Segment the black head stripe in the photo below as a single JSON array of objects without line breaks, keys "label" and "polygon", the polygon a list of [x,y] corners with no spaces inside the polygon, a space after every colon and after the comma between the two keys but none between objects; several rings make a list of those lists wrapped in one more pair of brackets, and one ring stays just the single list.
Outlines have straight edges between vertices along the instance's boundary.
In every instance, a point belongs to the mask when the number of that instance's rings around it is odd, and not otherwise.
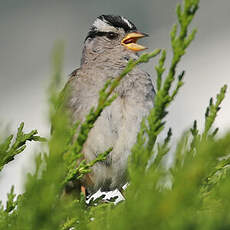
[{"label": "black head stripe", "polygon": [[[123,28],[125,32],[133,31],[137,30],[136,26],[130,21],[127,19],[124,20],[124,18],[120,16],[110,15],[102,15],[98,17],[100,20],[104,21],[110,25],[116,28]],[[127,22],[128,20],[128,24]]]},{"label": "black head stripe", "polygon": [[89,38],[93,38],[97,36],[104,36],[108,33],[107,32],[103,32],[95,30],[90,30],[85,40],[87,40]]}]

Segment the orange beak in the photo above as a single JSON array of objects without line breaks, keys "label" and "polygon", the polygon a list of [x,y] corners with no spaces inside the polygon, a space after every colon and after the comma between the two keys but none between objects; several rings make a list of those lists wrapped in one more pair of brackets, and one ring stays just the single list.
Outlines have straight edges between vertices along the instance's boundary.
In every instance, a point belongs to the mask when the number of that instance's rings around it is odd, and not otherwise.
[{"label": "orange beak", "polygon": [[129,32],[121,42],[122,45],[131,50],[136,52],[141,51],[147,49],[147,48],[143,46],[136,43],[140,38],[147,37],[148,35],[143,33],[137,32],[131,32],[130,34]]}]

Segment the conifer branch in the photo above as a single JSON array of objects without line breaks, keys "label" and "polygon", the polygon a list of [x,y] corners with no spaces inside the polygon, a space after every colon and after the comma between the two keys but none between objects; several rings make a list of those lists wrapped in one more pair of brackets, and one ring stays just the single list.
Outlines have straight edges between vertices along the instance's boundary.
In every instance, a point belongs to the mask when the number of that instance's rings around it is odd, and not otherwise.
[{"label": "conifer branch", "polygon": [[[204,131],[202,135],[202,138],[206,138],[207,137],[212,126],[216,118],[217,114],[220,109],[220,105],[225,97],[226,92],[227,88],[227,85],[224,85],[220,90],[219,95],[218,93],[216,97],[216,101],[215,105],[213,102],[213,98],[210,99],[209,105],[206,110],[205,117],[205,124]],[[218,130],[219,129],[215,129],[211,136],[215,136]]]},{"label": "conifer branch", "polygon": [[19,127],[17,131],[17,133],[15,139],[13,139],[15,135],[11,135],[6,138],[0,145],[0,171],[3,169],[4,165],[8,163],[13,160],[14,160],[15,156],[24,151],[26,147],[26,142],[31,141],[37,141],[42,142],[46,141],[46,139],[36,135],[38,134],[37,130],[32,130],[32,131],[28,133],[23,133],[24,123],[22,122]]},{"label": "conifer branch", "polygon": [[103,153],[99,154],[95,159],[88,163],[84,160],[81,161],[77,167],[76,164],[72,165],[72,167],[69,167],[69,169],[66,178],[65,176],[64,184],[72,180],[76,180],[81,178],[86,174],[90,172],[92,167],[93,166],[98,162],[105,161],[108,155],[112,150],[112,148],[109,148],[108,150]]},{"label": "conifer branch", "polygon": [[[141,129],[138,135],[137,142],[134,146],[132,150],[131,163],[137,166],[140,161],[145,162],[144,166],[147,166],[149,160],[153,154],[153,150],[155,145],[156,140],[158,136],[164,128],[165,121],[163,120],[168,113],[167,109],[168,107],[174,99],[183,83],[184,70],[178,77],[178,81],[176,86],[171,94],[169,93],[172,89],[172,85],[175,80],[176,72],[176,68],[182,57],[185,53],[186,49],[191,42],[195,36],[196,30],[194,30],[189,35],[188,28],[198,8],[199,0],[184,0],[184,6],[183,11],[181,5],[177,5],[177,14],[179,25],[179,32],[178,30],[178,26],[174,25],[171,31],[170,38],[171,36],[171,43],[173,55],[169,69],[166,78],[162,83],[162,76],[165,71],[164,65],[166,56],[166,52],[164,50],[158,64],[155,68],[157,73],[157,92],[154,99],[154,108],[150,112],[145,121],[143,121],[147,123],[144,126],[142,123]],[[147,138],[144,136],[147,135]]]}]

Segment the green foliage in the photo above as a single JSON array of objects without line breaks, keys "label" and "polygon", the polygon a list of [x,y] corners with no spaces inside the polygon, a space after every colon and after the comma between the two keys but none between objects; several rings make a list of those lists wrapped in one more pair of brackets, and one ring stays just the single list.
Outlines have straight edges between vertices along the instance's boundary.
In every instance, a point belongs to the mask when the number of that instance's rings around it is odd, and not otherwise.
[{"label": "green foliage", "polygon": [[24,133],[23,131],[24,123],[22,122],[19,127],[15,138],[13,141],[14,135],[11,135],[9,136],[4,140],[0,142],[0,171],[2,170],[4,165],[13,160],[14,160],[15,156],[23,151],[26,147],[26,142],[29,141],[45,141],[45,139],[40,137],[41,136],[37,136],[37,130],[34,130],[29,133]]},{"label": "green foliage", "polygon": [[[137,61],[131,60],[121,74],[113,80],[107,82],[100,92],[97,106],[91,109],[85,120],[82,124],[78,123],[70,127],[67,114],[63,106],[68,90],[66,89],[59,95],[62,76],[62,67],[63,45],[58,45],[54,53],[53,75],[49,89],[50,115],[50,121],[52,125],[52,135],[48,141],[49,152],[37,155],[35,161],[36,165],[34,173],[28,174],[25,186],[25,192],[16,198],[13,186],[9,193],[6,205],[0,204],[0,229],[47,230],[59,229],[63,230],[74,229],[196,229],[230,229],[230,184],[229,180],[230,172],[230,132],[221,137],[216,135],[218,130],[214,127],[214,122],[226,93],[227,86],[222,87],[216,98],[216,103],[211,99],[205,114],[205,126],[200,132],[196,120],[190,129],[184,133],[178,142],[174,151],[169,144],[173,133],[170,128],[162,144],[158,139],[159,135],[164,128],[168,107],[173,101],[183,83],[184,71],[177,75],[176,70],[177,66],[189,45],[194,38],[196,30],[189,33],[189,26],[198,8],[199,0],[184,0],[184,6],[178,5],[177,12],[179,27],[175,25],[170,33],[173,55],[168,70],[165,65],[167,51],[163,51],[156,67],[157,79],[155,106],[143,121],[130,157],[128,168],[130,182],[125,192],[125,201],[114,205],[115,197],[103,203],[104,194],[95,200],[91,200],[86,203],[85,198],[82,194],[67,195],[64,188],[70,183],[77,183],[82,176],[89,172],[91,167],[99,161],[104,161],[113,148],[107,150],[90,163],[82,159],[82,148],[94,123],[105,107],[109,106],[116,98],[114,91],[121,79],[137,65],[148,61],[161,51],[157,50],[152,53],[142,55]],[[36,136],[37,132],[33,131],[27,134],[23,132],[23,124],[21,124],[15,139],[11,136],[4,140],[0,146],[0,170],[16,155],[24,150],[27,141],[43,141],[44,139]],[[175,158],[169,170],[164,167],[164,157],[170,152]]]},{"label": "green foliage", "polygon": [[17,205],[17,204],[19,201],[20,195],[16,200],[16,195],[14,192],[14,187],[12,186],[11,190],[7,195],[7,201],[5,209],[1,202],[0,203],[0,229],[10,229],[11,227],[11,222],[13,222],[14,221],[16,217],[15,212]]},{"label": "green foliage", "polygon": [[[177,6],[177,13],[179,24],[180,29],[178,32],[178,26],[175,24],[172,29],[170,36],[171,36],[171,42],[173,54],[169,70],[163,83],[162,81],[162,77],[165,70],[164,66],[166,58],[166,51],[164,50],[158,64],[155,68],[157,73],[157,93],[154,100],[154,108],[150,112],[146,120],[142,122],[141,129],[138,135],[137,141],[133,148],[130,166],[130,176],[136,178],[136,171],[140,176],[144,172],[150,158],[154,155],[153,151],[157,137],[164,128],[165,121],[163,121],[168,112],[166,110],[167,108],[174,99],[183,83],[184,70],[181,74],[179,74],[176,85],[174,89],[172,88],[176,73],[176,68],[181,58],[185,53],[186,49],[191,42],[194,38],[196,31],[195,29],[188,35],[188,27],[192,20],[198,8],[199,1],[195,0],[196,1],[185,1],[183,12],[180,5]],[[143,167],[141,168],[139,167],[140,163]]]}]

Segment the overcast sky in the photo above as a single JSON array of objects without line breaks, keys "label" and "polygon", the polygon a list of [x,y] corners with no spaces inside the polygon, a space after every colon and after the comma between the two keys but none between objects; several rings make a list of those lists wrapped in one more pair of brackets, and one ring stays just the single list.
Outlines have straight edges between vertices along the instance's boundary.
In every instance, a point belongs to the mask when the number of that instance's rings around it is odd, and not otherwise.
[{"label": "overcast sky", "polygon": [[[143,1],[137,0],[86,0],[82,1],[72,0],[51,0],[47,1],[25,0],[0,0],[0,123],[9,123],[14,131],[21,121],[25,121],[25,130],[38,129],[40,135],[48,135],[49,131],[46,113],[46,92],[51,70],[50,62],[51,52],[55,41],[63,40],[65,44],[65,55],[64,72],[67,76],[73,69],[79,66],[83,42],[90,26],[96,17],[102,14],[116,14],[125,16],[133,22],[139,30],[149,34],[151,37],[142,42],[148,46],[150,51],[156,48],[166,48],[170,53],[169,31],[176,19],[175,12],[176,3],[180,0],[147,0]],[[198,33],[196,39],[191,45],[178,70],[186,70],[185,84],[178,96],[175,103],[171,106],[168,118],[168,126],[172,127],[176,136],[191,125],[194,119],[198,120],[200,127],[203,123],[204,113],[210,97],[216,95],[222,85],[227,83],[230,88],[230,33],[229,29],[230,15],[230,0],[201,0],[200,8],[192,25],[198,28]],[[5,199],[6,192],[10,190],[11,185],[15,183],[17,192],[22,191],[23,176],[31,167],[30,161],[33,151],[18,156],[15,162],[8,165],[0,175],[0,199]],[[230,128],[230,97],[229,92],[223,104],[223,108],[219,114],[216,124],[223,130]],[[154,77],[155,73],[151,63],[143,67]]]}]

